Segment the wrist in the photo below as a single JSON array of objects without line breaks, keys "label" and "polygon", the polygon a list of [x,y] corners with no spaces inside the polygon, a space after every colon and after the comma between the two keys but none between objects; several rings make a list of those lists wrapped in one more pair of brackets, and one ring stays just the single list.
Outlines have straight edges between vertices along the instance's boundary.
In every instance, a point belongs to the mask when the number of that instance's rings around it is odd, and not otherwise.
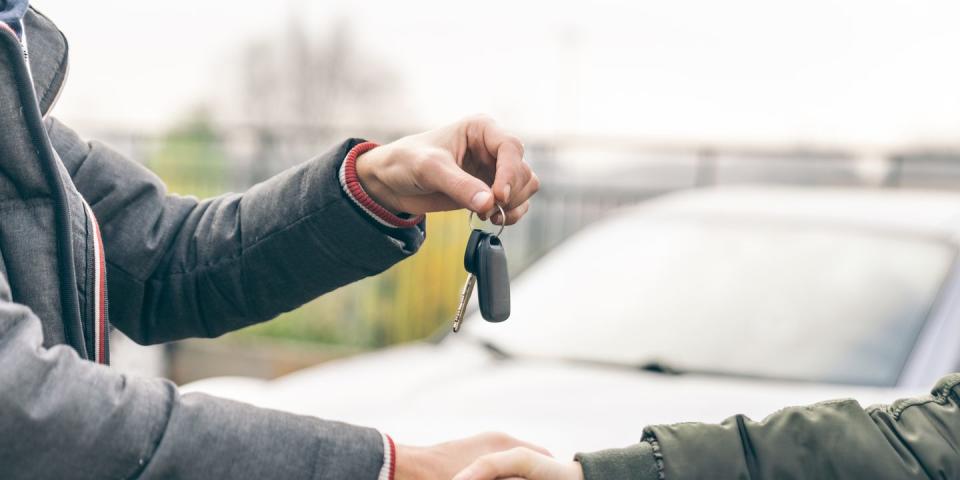
[{"label": "wrist", "polygon": [[396,466],[394,480],[417,480],[426,478],[430,478],[428,466],[429,462],[426,453],[426,449],[419,447],[413,447],[401,445],[396,445]]},{"label": "wrist", "polygon": [[[408,228],[413,227],[423,221],[424,215],[414,216],[400,215],[389,209],[397,207],[386,207],[383,202],[396,206],[396,202],[385,202],[385,199],[395,199],[396,197],[385,182],[380,182],[376,174],[378,168],[369,164],[374,163],[379,163],[374,160],[377,156],[367,157],[364,162],[360,162],[364,171],[365,180],[361,181],[358,163],[359,158],[369,152],[377,149],[378,145],[371,142],[365,142],[356,145],[349,151],[340,168],[339,179],[343,190],[353,203],[375,221],[390,228]],[[376,199],[368,193],[367,188],[373,188],[377,193]]]},{"label": "wrist", "polygon": [[577,461],[572,461],[567,465],[567,469],[569,472],[571,480],[585,480],[585,476],[582,465]]},{"label": "wrist", "polygon": [[379,156],[387,153],[383,147],[377,147],[366,151],[357,156],[356,161],[356,168],[357,178],[362,188],[373,201],[382,206],[394,215],[401,213],[402,209],[395,205],[394,196],[388,186],[382,181],[378,175],[379,168],[376,166],[382,163],[379,158]]}]

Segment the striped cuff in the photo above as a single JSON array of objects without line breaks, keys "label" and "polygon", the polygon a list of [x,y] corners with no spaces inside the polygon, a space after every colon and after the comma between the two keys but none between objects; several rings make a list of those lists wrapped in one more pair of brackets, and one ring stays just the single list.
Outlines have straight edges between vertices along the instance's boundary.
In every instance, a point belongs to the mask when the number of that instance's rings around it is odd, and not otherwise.
[{"label": "striped cuff", "polygon": [[396,468],[396,447],[391,437],[388,435],[381,433],[384,449],[384,461],[377,480],[394,480]]},{"label": "striped cuff", "polygon": [[364,191],[359,180],[356,167],[357,158],[364,153],[379,146],[378,144],[371,142],[365,142],[356,145],[348,153],[341,166],[339,173],[339,181],[344,191],[351,200],[370,217],[381,225],[392,228],[410,228],[419,224],[423,220],[424,214],[413,217],[403,218],[392,213],[374,200]]}]

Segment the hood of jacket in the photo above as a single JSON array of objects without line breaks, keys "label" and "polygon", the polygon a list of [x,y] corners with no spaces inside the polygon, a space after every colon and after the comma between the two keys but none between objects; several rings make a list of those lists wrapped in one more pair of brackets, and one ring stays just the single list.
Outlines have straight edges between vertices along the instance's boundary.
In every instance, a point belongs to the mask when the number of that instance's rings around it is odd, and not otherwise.
[{"label": "hood of jacket", "polygon": [[68,44],[66,38],[53,22],[41,13],[31,7],[23,18],[23,23],[30,67],[38,103],[42,114],[46,116],[53,107],[64,85],[68,70]]}]

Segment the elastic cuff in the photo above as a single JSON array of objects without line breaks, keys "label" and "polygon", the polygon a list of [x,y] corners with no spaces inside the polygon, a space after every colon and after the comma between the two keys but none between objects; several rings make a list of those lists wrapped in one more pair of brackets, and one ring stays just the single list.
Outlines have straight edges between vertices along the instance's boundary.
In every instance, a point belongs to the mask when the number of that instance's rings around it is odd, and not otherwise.
[{"label": "elastic cuff", "polygon": [[364,153],[379,146],[378,144],[371,142],[365,142],[356,145],[348,153],[341,166],[339,173],[340,184],[347,196],[362,210],[373,219],[382,225],[393,228],[409,228],[417,225],[423,220],[424,215],[405,218],[395,215],[371,198],[362,187],[357,174],[356,165],[357,158]]},{"label": "elastic cuff", "polygon": [[383,465],[378,476],[378,480],[394,480],[396,468],[396,448],[395,444],[390,436],[385,434],[381,433],[384,449],[384,456]]},{"label": "elastic cuff", "polygon": [[575,458],[582,466],[585,480],[600,480],[613,479],[636,480],[657,480],[663,478],[656,461],[654,450],[651,444],[646,442],[642,442],[633,446],[621,449],[613,449],[590,453],[578,453]]}]

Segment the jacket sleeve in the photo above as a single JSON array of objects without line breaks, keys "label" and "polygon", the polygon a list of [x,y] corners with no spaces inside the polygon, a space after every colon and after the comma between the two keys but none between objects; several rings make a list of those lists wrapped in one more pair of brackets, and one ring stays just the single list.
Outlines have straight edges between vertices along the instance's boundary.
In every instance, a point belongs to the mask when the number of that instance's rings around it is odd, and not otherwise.
[{"label": "jacket sleeve", "polygon": [[108,267],[109,305],[111,322],[139,343],[156,343],[192,336],[212,337],[273,317],[343,285],[380,272],[412,253],[423,241],[422,225],[414,229],[412,248],[382,233],[351,204],[339,185],[337,170],[356,140],[347,141],[315,159],[288,170],[240,194],[228,194],[204,201],[167,193],[161,180],[142,166],[127,159],[99,142],[86,142],[57,120],[47,119],[49,135],[81,194],[91,205],[101,225]]},{"label": "jacket sleeve", "polygon": [[[706,478],[848,478],[895,479],[960,478],[960,372],[940,379],[929,396],[899,400],[888,406],[875,406],[864,409],[854,400],[840,400],[784,409],[757,423],[739,414],[717,425],[693,423],[648,427],[643,434],[648,455],[643,456],[639,447],[578,455],[589,480],[620,478],[654,479],[649,469],[660,461],[662,477],[670,480]],[[623,462],[624,456],[646,469],[647,475],[609,476]]]},{"label": "jacket sleeve", "polygon": [[173,384],[165,380],[128,377],[106,367],[80,359],[72,349],[63,345],[43,348],[40,321],[29,308],[11,302],[9,285],[0,271],[0,377],[0,477],[7,479],[61,478],[92,479],[114,478],[251,479],[281,478],[314,479],[376,479],[383,462],[382,438],[378,431],[263,409],[199,394],[180,395]]}]

